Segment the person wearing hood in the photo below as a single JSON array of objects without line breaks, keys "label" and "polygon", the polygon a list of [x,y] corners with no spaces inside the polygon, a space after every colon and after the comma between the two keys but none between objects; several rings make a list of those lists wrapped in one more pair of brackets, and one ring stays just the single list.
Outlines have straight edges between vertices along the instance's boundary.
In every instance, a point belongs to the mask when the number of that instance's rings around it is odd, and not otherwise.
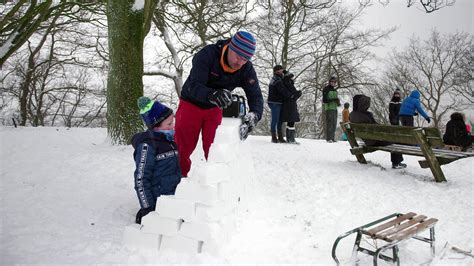
[{"label": "person wearing hood", "polygon": [[472,139],[467,130],[466,127],[463,114],[458,112],[451,113],[450,120],[446,125],[446,130],[443,136],[443,142],[448,145],[453,145],[462,147],[462,151],[466,151],[468,147],[472,146]]},{"label": "person wearing hood", "polygon": [[157,198],[163,195],[174,195],[177,186],[180,182],[181,178],[181,170],[178,155],[177,146],[174,140],[174,120],[173,111],[169,108],[157,101],[152,101],[147,97],[140,97],[138,100],[138,105],[141,117],[148,129],[144,132],[138,133],[133,136],[131,142],[134,149],[133,157],[135,161],[134,182],[134,187],[140,204],[140,208],[136,215],[136,223],[141,224],[142,217],[155,210]]},{"label": "person wearing hood", "polygon": [[249,107],[249,111],[242,120],[249,126],[249,130],[255,128],[257,122],[261,119],[263,111],[263,98],[256,73],[251,61],[256,49],[256,40],[251,33],[244,31],[238,31],[230,39],[218,41],[214,44],[209,44],[196,53],[193,58],[191,71],[182,88],[178,109],[176,113],[176,143],[178,144],[182,175],[187,176],[191,166],[191,161],[190,157],[196,147],[200,134],[202,139],[202,146],[206,160],[215,137],[216,131],[222,120],[223,110],[232,104],[232,96],[231,91],[238,87],[242,88],[245,93]]},{"label": "person wearing hood", "polygon": [[[367,96],[363,95],[355,95],[353,98],[353,111],[349,114],[349,119],[351,123],[377,124],[378,124],[374,118],[372,113],[369,111],[371,98]],[[406,164],[402,163],[403,159],[402,155],[399,153],[391,153],[391,160],[393,169],[399,169],[406,168]],[[385,146],[393,144],[385,141],[369,140],[363,139],[365,145],[370,146]]]},{"label": "person wearing hood", "polygon": [[300,121],[300,117],[298,111],[297,100],[301,97],[302,93],[300,90],[297,90],[294,84],[294,74],[285,70],[284,72],[283,81],[285,87],[290,93],[290,97],[284,100],[281,112],[281,122],[286,122],[287,124],[286,131],[287,143],[294,144],[300,144],[295,140],[296,134],[296,130],[295,123]]},{"label": "person wearing hood", "polygon": [[413,90],[410,95],[410,96],[404,99],[400,107],[399,115],[400,117],[401,124],[404,126],[409,126],[413,127],[414,125],[414,120],[413,116],[418,114],[418,113],[425,118],[428,123],[432,122],[426,113],[423,109],[420,102],[420,92],[417,90]]}]

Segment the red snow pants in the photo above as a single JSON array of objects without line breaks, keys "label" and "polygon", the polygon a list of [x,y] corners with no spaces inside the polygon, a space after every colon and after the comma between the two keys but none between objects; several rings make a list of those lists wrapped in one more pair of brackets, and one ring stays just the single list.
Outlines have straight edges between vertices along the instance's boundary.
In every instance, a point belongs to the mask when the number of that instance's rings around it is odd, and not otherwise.
[{"label": "red snow pants", "polygon": [[196,147],[200,132],[202,135],[202,144],[206,160],[208,157],[210,147],[214,140],[217,128],[221,124],[222,118],[222,109],[216,107],[209,109],[203,109],[191,103],[181,99],[176,113],[175,136],[175,141],[178,147],[181,171],[183,176],[187,177],[191,167],[191,161],[190,156]]}]

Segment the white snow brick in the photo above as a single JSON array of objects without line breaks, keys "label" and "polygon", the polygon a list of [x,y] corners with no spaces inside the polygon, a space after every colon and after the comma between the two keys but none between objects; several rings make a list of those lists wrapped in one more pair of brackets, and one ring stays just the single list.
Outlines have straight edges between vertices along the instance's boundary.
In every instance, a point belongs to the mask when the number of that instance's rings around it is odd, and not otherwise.
[{"label": "white snow brick", "polygon": [[179,235],[197,240],[200,240],[205,242],[208,241],[216,240],[218,241],[223,239],[225,233],[223,228],[221,224],[216,222],[184,222],[179,232]]},{"label": "white snow brick", "polygon": [[222,143],[214,142],[211,146],[208,158],[208,162],[223,163],[234,163],[239,160],[238,159],[238,154],[240,154],[239,149],[240,144],[235,145],[237,144]]},{"label": "white snow brick", "polygon": [[229,204],[220,204],[212,206],[207,205],[198,203],[196,203],[196,212],[195,216],[197,221],[206,221],[215,222],[219,221],[224,217],[232,213],[235,209],[234,207]]},{"label": "white snow brick", "polygon": [[157,198],[156,208],[156,212],[161,216],[165,217],[178,219],[182,219],[186,221],[194,219],[195,215],[195,202],[187,200],[179,199],[173,196],[165,196],[163,195]]},{"label": "white snow brick", "polygon": [[137,224],[133,224],[126,226],[123,235],[123,243],[126,247],[134,249],[149,249],[154,251],[158,251],[160,247],[162,237],[161,235],[145,233],[141,231],[141,225]]},{"label": "white snow brick", "polygon": [[215,163],[209,162],[203,165],[199,169],[195,169],[193,178],[197,180],[200,183],[204,185],[213,185],[225,181],[229,180],[231,178],[228,164],[222,163]]},{"label": "white snow brick", "polygon": [[218,189],[218,191],[219,199],[226,204],[230,204],[233,207],[237,207],[241,199],[242,189],[236,182],[222,182],[217,185]]},{"label": "white snow brick", "polygon": [[197,182],[193,182],[191,179],[183,178],[178,186],[176,190],[175,197],[179,199],[183,199],[193,201],[210,205],[216,205],[219,199],[218,194],[218,189],[216,185],[204,185]]},{"label": "white snow brick", "polygon": [[142,222],[142,232],[147,233],[157,234],[161,234],[171,236],[176,235],[183,221],[182,219],[170,218],[165,217],[161,216],[156,212],[152,212],[143,217]]},{"label": "white snow brick", "polygon": [[179,252],[188,253],[201,253],[203,243],[204,242],[193,239],[177,235],[178,236],[163,236],[161,242],[160,250],[165,250],[167,249]]}]

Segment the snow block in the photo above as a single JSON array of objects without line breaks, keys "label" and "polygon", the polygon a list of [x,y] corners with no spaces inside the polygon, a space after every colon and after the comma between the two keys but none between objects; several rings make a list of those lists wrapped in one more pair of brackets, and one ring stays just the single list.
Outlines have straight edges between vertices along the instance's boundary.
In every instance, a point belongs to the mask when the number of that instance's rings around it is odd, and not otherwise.
[{"label": "snow block", "polygon": [[219,199],[218,194],[218,189],[216,185],[205,185],[195,182],[191,179],[183,178],[178,186],[176,190],[175,197],[181,199],[198,202],[201,203],[211,205],[217,204]]},{"label": "snow block", "polygon": [[195,178],[200,183],[204,185],[213,185],[225,181],[229,180],[231,174],[229,170],[228,164],[222,163],[215,163],[209,162],[203,165],[199,169],[195,169],[193,178]]},{"label": "snow block", "polygon": [[154,251],[158,251],[160,247],[162,237],[161,235],[145,233],[141,231],[141,225],[137,224],[132,224],[125,227],[123,235],[123,243],[126,247],[134,249],[149,249]]},{"label": "snow block", "polygon": [[192,254],[197,253],[201,253],[202,249],[203,242],[193,239],[177,235],[178,236],[163,236],[161,242],[160,250],[167,250],[167,249],[179,252],[190,253]]},{"label": "snow block", "polygon": [[238,153],[239,155],[239,147],[240,145],[226,143],[222,143],[214,142],[211,146],[208,158],[208,162],[223,163],[234,163],[238,160],[237,155]]},{"label": "snow block", "polygon": [[174,196],[161,196],[157,198],[156,209],[155,211],[161,216],[165,217],[178,219],[182,219],[186,221],[193,220],[195,217],[195,202],[187,200],[178,199]]},{"label": "snow block", "polygon": [[241,197],[240,197],[242,188],[235,182],[222,182],[217,185],[219,198],[221,202],[225,202],[225,204],[229,204],[233,207],[237,207],[240,201]]},{"label": "snow block", "polygon": [[196,211],[195,216],[197,221],[203,221],[216,222],[220,220],[224,217],[232,213],[235,208],[228,204],[220,204],[212,206],[207,205],[198,203],[196,203]]},{"label": "snow block", "polygon": [[141,231],[144,233],[161,234],[171,236],[176,235],[182,224],[183,220],[181,219],[169,218],[161,216],[156,212],[152,212],[143,217],[142,222],[142,227]]},{"label": "snow block", "polygon": [[225,233],[222,227],[219,223],[213,222],[184,222],[179,232],[179,235],[197,240],[205,241],[211,241],[215,239],[222,239]]},{"label": "snow block", "polygon": [[214,141],[214,143],[231,143],[235,144],[240,142],[239,133],[239,127],[241,123],[241,119],[237,118],[223,118],[221,125],[218,127]]}]

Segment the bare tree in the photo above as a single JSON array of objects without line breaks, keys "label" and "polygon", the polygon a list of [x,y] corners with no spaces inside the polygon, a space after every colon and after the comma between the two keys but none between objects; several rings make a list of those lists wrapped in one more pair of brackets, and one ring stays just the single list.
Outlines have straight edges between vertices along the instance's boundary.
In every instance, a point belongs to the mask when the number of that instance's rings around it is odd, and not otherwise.
[{"label": "bare tree", "polygon": [[180,95],[181,88],[183,84],[183,80],[184,64],[202,47],[212,42],[225,37],[230,37],[230,34],[243,27],[248,23],[248,15],[252,10],[252,6],[246,1],[197,1],[185,2],[184,1],[160,1],[154,12],[153,23],[159,32],[159,36],[162,40],[167,50],[160,54],[160,60],[154,64],[154,68],[158,68],[158,70],[145,70],[144,75],[155,76],[163,76],[173,80],[176,93]]},{"label": "bare tree", "polygon": [[452,112],[463,110],[473,104],[473,98],[471,85],[472,83],[473,48],[473,36],[466,33],[442,34],[433,29],[428,39],[422,40],[413,36],[407,48],[400,52],[395,51],[389,60],[390,66],[386,73],[385,82],[387,87],[392,86],[392,90],[396,87],[400,88],[407,94],[414,89],[418,89],[421,94],[421,100],[433,121],[435,127],[441,126],[440,122]]}]

